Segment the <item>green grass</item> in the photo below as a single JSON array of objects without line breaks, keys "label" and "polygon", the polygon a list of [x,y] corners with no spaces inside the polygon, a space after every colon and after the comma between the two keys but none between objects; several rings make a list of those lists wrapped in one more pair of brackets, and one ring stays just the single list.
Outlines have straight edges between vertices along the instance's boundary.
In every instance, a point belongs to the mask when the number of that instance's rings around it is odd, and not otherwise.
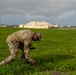
[{"label": "green grass", "polygon": [[[55,75],[54,71],[55,71],[61,75],[76,75],[76,30],[70,29],[65,29],[67,30],[61,29],[30,29],[33,31],[38,31],[42,34],[42,38],[40,42],[38,41],[36,42],[32,41],[32,43],[35,47],[37,49],[33,50],[30,50],[30,52],[31,56],[35,59],[37,63],[33,65],[29,64],[26,60],[26,62],[24,62],[20,60],[21,50],[18,51],[18,55],[15,61],[11,63],[6,64],[2,66],[0,66],[0,75]],[[4,59],[8,56],[10,55],[8,47],[6,41],[7,36],[12,33],[18,30],[22,30],[18,28],[0,28],[0,61]]]}]

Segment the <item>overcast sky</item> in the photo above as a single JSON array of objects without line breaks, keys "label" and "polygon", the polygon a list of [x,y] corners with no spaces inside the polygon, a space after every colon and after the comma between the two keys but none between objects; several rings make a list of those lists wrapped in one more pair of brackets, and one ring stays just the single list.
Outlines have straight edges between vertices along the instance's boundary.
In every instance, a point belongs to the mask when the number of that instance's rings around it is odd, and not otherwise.
[{"label": "overcast sky", "polygon": [[72,25],[76,26],[76,0],[0,0],[0,23],[7,24],[15,24],[13,25],[27,23],[31,21],[43,21],[48,22],[52,24],[67,25]]}]

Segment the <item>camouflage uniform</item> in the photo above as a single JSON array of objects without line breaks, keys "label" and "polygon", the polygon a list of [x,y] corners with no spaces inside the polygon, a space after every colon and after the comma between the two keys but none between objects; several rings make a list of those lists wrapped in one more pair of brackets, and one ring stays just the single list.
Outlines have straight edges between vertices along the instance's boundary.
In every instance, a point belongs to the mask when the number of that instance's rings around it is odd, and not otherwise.
[{"label": "camouflage uniform", "polygon": [[6,39],[10,52],[11,55],[7,57],[7,58],[0,62],[0,65],[2,65],[9,62],[13,61],[16,57],[17,55],[18,49],[22,49],[22,56],[20,56],[24,59],[26,59],[30,62],[35,62],[31,57],[29,53],[29,49],[28,45],[32,44],[31,43],[32,37],[34,34],[35,33],[29,30],[21,30],[19,31],[18,31],[8,36],[8,38]]}]

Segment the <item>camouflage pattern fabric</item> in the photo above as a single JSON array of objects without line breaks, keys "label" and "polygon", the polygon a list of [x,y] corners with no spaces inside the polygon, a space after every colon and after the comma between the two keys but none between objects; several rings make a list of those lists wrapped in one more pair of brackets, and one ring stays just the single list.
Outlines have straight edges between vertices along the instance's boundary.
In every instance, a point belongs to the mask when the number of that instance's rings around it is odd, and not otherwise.
[{"label": "camouflage pattern fabric", "polygon": [[19,31],[18,31],[8,36],[6,40],[10,51],[10,56],[7,57],[7,58],[0,62],[0,65],[2,65],[12,61],[15,60],[15,59],[17,55],[17,54],[19,47],[22,51],[22,53],[21,58],[26,59],[30,62],[34,62],[34,61],[31,57],[29,53],[29,50],[28,45],[31,43],[32,37],[34,34],[35,33],[29,30],[21,30]]}]

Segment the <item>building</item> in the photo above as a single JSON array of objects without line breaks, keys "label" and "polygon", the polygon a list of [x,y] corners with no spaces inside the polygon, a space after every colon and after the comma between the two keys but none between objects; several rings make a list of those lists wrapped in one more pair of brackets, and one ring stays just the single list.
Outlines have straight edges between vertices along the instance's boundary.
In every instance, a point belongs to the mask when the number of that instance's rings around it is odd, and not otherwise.
[{"label": "building", "polygon": [[19,28],[33,28],[44,29],[48,29],[51,24],[46,22],[37,22],[34,21],[30,22],[26,24],[21,24],[20,23]]},{"label": "building", "polygon": [[0,24],[0,27],[6,27],[8,26],[4,24]]},{"label": "building", "polygon": [[49,28],[58,28],[60,26],[57,24],[53,24],[49,25]]}]

